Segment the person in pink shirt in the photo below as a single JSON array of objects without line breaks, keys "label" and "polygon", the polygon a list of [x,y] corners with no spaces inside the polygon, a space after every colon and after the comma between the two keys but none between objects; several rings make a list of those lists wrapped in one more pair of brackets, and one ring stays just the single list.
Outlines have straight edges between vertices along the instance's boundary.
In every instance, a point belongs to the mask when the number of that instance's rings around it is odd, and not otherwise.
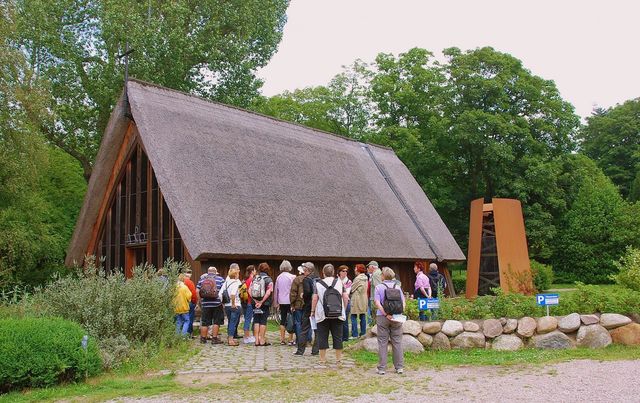
[{"label": "person in pink shirt", "polygon": [[[415,274],[416,272],[416,279],[414,287],[414,299],[423,298],[431,298],[432,292],[430,284],[429,277],[425,273],[425,267],[423,262],[417,261],[419,262],[415,262],[414,269]],[[419,311],[419,320],[423,321],[427,321],[426,311]]]},{"label": "person in pink shirt", "polygon": [[[290,293],[293,281],[296,276],[291,273],[292,268],[291,263],[287,260],[283,260],[280,266],[280,273],[275,282],[274,293],[274,299],[275,307],[280,309],[280,340],[282,345],[286,345],[285,334],[287,319],[290,314]],[[289,334],[289,345],[294,345],[293,334]]]}]

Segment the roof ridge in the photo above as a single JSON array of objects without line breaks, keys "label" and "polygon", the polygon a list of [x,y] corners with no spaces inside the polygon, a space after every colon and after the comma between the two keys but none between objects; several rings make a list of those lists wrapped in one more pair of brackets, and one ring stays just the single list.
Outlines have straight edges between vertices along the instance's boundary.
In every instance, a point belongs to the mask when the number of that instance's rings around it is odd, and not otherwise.
[{"label": "roof ridge", "polygon": [[148,86],[175,93],[226,108],[233,109],[242,112],[248,113],[257,117],[264,118],[287,125],[298,127],[325,135],[329,135],[337,138],[347,140],[359,144],[365,144],[385,150],[389,150],[395,152],[392,147],[376,144],[363,142],[355,139],[334,133],[311,127],[302,124],[281,119],[258,112],[232,105],[227,104],[202,97],[182,91],[166,87],[150,82],[130,77],[129,81],[138,83],[144,86]]}]

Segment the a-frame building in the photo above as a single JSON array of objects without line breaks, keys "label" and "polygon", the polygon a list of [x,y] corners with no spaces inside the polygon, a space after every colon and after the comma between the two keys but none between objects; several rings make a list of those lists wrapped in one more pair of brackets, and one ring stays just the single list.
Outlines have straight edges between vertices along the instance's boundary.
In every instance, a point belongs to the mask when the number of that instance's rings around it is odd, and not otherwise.
[{"label": "a-frame building", "polygon": [[110,270],[118,268],[128,273],[133,266],[147,261],[159,268],[168,257],[189,261],[197,275],[211,263],[224,271],[232,261],[242,266],[266,260],[276,266],[285,257],[295,264],[309,260],[321,265],[327,262],[352,265],[375,259],[398,270],[405,289],[413,284],[413,262],[419,260],[445,262],[464,260],[464,255],[418,184],[391,149],[366,144],[135,80],[130,80],[113,112],[103,138],[85,198],[67,254],[66,264],[81,263],[87,254],[104,258],[105,267]]}]

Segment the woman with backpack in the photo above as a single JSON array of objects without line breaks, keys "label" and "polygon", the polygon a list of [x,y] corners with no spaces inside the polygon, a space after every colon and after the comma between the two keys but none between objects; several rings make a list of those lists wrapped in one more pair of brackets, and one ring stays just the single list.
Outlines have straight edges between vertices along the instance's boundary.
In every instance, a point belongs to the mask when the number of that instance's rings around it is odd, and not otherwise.
[{"label": "woman with backpack", "polygon": [[251,335],[253,316],[253,307],[251,298],[249,291],[253,279],[255,275],[256,270],[254,265],[248,265],[245,270],[245,279],[239,290],[240,297],[244,314],[244,323],[243,327],[244,335],[243,343],[248,344],[255,343],[256,341],[255,337]]},{"label": "woman with backpack", "polygon": [[385,374],[387,363],[387,353],[388,343],[391,342],[393,357],[393,363],[397,373],[402,375],[404,366],[402,342],[402,323],[393,320],[393,315],[402,314],[405,309],[405,301],[404,294],[395,281],[395,274],[393,270],[387,266],[382,269],[382,276],[383,282],[375,287],[374,294],[374,304],[377,309],[376,314],[377,334],[379,358],[379,362],[377,368],[377,373],[381,375]]},{"label": "woman with backpack", "polygon": [[241,283],[239,279],[239,268],[237,264],[232,264],[228,274],[228,278],[225,282],[222,288],[222,301],[224,305],[225,312],[228,319],[227,331],[228,337],[228,346],[238,346],[239,344],[234,337],[237,333],[237,329],[240,317],[240,300],[238,295],[238,291]]}]

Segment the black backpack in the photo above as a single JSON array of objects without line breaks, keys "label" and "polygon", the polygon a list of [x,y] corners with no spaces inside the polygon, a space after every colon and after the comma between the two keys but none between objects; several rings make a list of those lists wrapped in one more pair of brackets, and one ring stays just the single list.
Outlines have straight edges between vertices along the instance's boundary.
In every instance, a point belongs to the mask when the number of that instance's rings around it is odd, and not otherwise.
[{"label": "black backpack", "polygon": [[341,293],[336,289],[334,288],[336,284],[338,279],[334,278],[333,282],[330,287],[322,280],[317,283],[325,287],[326,290],[323,296],[323,305],[324,313],[326,318],[339,318],[342,314],[343,301]]},{"label": "black backpack", "polygon": [[386,288],[384,295],[383,307],[386,314],[394,315],[403,313],[402,290],[396,287],[396,283],[391,288],[387,284],[383,283]]}]

